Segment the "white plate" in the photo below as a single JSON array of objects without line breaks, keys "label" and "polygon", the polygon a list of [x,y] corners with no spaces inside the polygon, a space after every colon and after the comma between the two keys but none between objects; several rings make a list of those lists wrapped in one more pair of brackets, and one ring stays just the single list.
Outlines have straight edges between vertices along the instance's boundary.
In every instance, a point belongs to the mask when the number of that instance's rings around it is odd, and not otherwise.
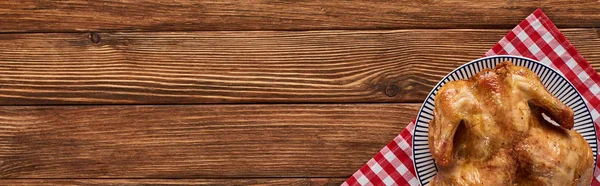
[{"label": "white plate", "polygon": [[580,133],[590,145],[595,159],[597,155],[597,144],[596,133],[593,121],[591,115],[583,98],[571,83],[560,73],[548,66],[532,59],[516,56],[501,55],[503,56],[495,56],[487,57],[475,60],[461,66],[454,70],[439,82],[430,93],[419,111],[413,133],[413,160],[417,175],[416,175],[422,185],[429,185],[430,180],[437,174],[437,168],[429,150],[428,141],[428,125],[433,116],[434,101],[437,90],[447,82],[462,79],[468,79],[480,71],[487,68],[494,68],[497,64],[508,60],[518,66],[524,66],[530,69],[538,75],[546,88],[556,97],[573,109],[575,122],[573,129]]}]

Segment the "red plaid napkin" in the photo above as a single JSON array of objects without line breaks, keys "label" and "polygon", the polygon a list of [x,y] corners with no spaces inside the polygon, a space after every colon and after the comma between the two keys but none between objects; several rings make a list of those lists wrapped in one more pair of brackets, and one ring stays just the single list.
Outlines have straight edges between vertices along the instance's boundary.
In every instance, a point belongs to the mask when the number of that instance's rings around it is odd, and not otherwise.
[{"label": "red plaid napkin", "polygon": [[[541,10],[537,9],[503,38],[490,50],[483,56],[504,55],[517,55],[532,58],[559,70],[576,88],[586,100],[597,130],[600,130],[600,76],[595,71]],[[416,175],[412,158],[412,137],[415,124],[413,120],[402,132],[348,179],[341,185],[419,185]],[[597,163],[592,186],[600,186],[600,169]]]}]

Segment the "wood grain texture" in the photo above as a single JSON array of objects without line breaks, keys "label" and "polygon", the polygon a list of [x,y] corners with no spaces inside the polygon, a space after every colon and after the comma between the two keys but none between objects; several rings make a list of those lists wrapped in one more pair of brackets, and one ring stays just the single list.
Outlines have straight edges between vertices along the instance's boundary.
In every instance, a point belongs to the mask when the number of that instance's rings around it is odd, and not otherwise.
[{"label": "wood grain texture", "polygon": [[[187,104],[210,103],[279,103],[386,102],[421,102],[438,80],[460,65],[479,57],[505,35],[508,30],[451,29],[445,30],[340,31],[256,32],[198,32],[100,33],[99,43],[90,42],[90,34],[79,33],[43,34],[0,34],[0,105],[69,104]],[[564,29],[563,32],[596,69],[600,69],[600,35],[596,29]]]},{"label": "wood grain texture", "polygon": [[398,134],[416,115],[419,104],[337,104],[249,105],[162,106],[16,106],[0,107],[0,178],[213,178],[236,177],[241,178],[276,177],[348,177]]},{"label": "wood grain texture", "polygon": [[316,0],[298,1],[256,0],[226,1],[195,1],[181,0],[167,1],[157,0],[135,1],[120,1],[114,0],[96,1],[71,0],[67,1],[42,1],[28,0],[24,1],[0,1],[0,16],[3,22],[0,26],[0,32],[65,32],[99,30],[109,31],[120,30],[172,31],[195,30],[303,30],[326,29],[388,29],[411,28],[511,28],[540,6],[559,27],[600,27],[600,4],[597,0],[574,1],[569,0],[553,1],[496,1],[492,0],[474,1],[453,0],[431,1],[380,1],[376,0],[362,1],[343,1],[339,0],[325,1]]},{"label": "wood grain texture", "polygon": [[345,178],[267,178],[263,179],[4,179],[0,180],[2,185],[21,186],[93,186],[172,186],[187,185],[200,186],[204,185],[219,186],[338,186],[345,181]]}]

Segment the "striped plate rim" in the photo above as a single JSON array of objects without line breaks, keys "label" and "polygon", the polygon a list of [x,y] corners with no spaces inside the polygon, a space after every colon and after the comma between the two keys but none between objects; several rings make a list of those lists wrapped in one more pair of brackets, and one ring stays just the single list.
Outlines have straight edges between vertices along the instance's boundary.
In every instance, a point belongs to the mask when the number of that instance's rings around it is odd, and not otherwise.
[{"label": "striped plate rim", "polygon": [[498,55],[477,59],[463,65],[452,71],[439,82],[429,94],[420,109],[417,118],[413,132],[413,138],[412,142],[413,148],[413,154],[412,159],[415,166],[416,176],[421,185],[428,185],[430,180],[434,177],[437,172],[437,168],[429,150],[428,141],[428,128],[429,122],[433,117],[434,100],[438,89],[447,82],[462,79],[467,79],[483,69],[495,67],[498,63],[509,60],[518,66],[523,66],[530,69],[538,75],[547,89],[564,103],[573,109],[575,114],[575,124],[574,129],[584,137],[592,149],[595,162],[597,154],[597,145],[596,132],[591,115],[585,101],[581,95],[575,88],[561,73],[542,63],[525,57],[505,55]]}]

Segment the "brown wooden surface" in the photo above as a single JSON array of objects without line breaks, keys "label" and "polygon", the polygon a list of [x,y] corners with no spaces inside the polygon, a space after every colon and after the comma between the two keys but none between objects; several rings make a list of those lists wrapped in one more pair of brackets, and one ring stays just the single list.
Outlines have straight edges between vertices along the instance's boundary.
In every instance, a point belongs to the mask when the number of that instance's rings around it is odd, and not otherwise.
[{"label": "brown wooden surface", "polygon": [[340,178],[268,178],[266,179],[4,179],[2,183],[7,185],[16,186],[26,185],[49,186],[113,186],[150,186],[193,185],[197,186],[201,185],[222,186],[262,186],[266,185],[279,186],[297,185],[302,186],[338,186],[346,179]]},{"label": "brown wooden surface", "polygon": [[313,1],[246,0],[232,1],[164,1],[160,0],[126,1],[109,0],[97,1],[70,0],[66,1],[0,1],[0,185],[334,185],[339,185],[401,131],[415,116],[423,99],[440,78],[461,64],[480,57],[512,28],[540,6],[596,70],[600,71],[600,1],[459,1],[451,0],[429,1]]},{"label": "brown wooden surface", "polygon": [[559,27],[600,27],[600,4],[597,0],[574,1],[497,1],[493,0],[475,1],[454,0],[432,1],[380,1],[376,0],[362,1],[317,1],[313,0],[301,1],[250,0],[232,1],[190,1],[186,0],[164,1],[89,1],[77,0],[54,2],[28,0],[24,1],[3,1],[0,5],[0,16],[3,22],[0,26],[0,32],[64,32],[98,30],[113,31],[118,30],[286,30],[343,29],[387,29],[410,28],[511,28],[532,12],[539,7],[546,11]]},{"label": "brown wooden surface", "polygon": [[[421,30],[270,32],[208,32],[102,33],[98,44],[92,43],[87,33],[45,34],[0,34],[0,105],[60,104],[182,104],[205,103],[340,102],[421,102],[440,78],[463,63],[479,58],[509,30]],[[600,34],[594,29],[563,29],[564,33],[596,69],[600,71]]]},{"label": "brown wooden surface", "polygon": [[0,175],[4,178],[203,178],[226,177],[268,177],[275,175],[282,177],[346,177],[400,132],[417,113],[418,104],[302,104],[285,105],[276,104],[272,105],[222,105],[176,106],[50,106],[0,107]]}]

